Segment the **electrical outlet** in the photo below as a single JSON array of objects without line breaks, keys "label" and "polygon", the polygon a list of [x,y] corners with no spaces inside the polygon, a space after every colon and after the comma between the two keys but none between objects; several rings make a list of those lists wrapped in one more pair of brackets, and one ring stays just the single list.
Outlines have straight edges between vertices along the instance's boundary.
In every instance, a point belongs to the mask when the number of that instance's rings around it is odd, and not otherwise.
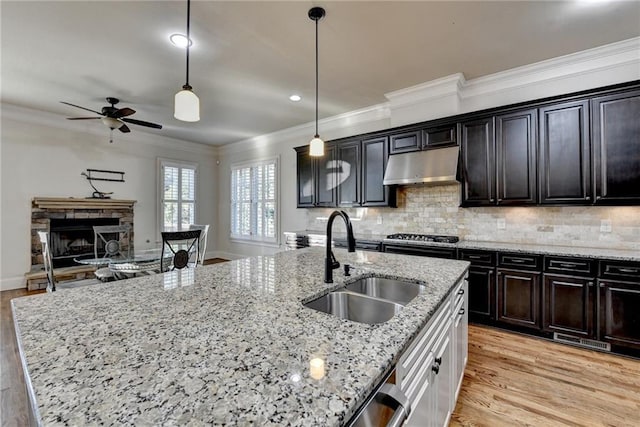
[{"label": "electrical outlet", "polygon": [[497,221],[497,229],[506,229],[506,219],[504,218],[498,218]]},{"label": "electrical outlet", "polygon": [[600,232],[606,233],[610,233],[612,230],[612,223],[610,219],[603,219],[602,221],[601,219]]},{"label": "electrical outlet", "polygon": [[383,219],[382,215],[378,215],[377,218],[377,224],[380,225],[383,223]]}]

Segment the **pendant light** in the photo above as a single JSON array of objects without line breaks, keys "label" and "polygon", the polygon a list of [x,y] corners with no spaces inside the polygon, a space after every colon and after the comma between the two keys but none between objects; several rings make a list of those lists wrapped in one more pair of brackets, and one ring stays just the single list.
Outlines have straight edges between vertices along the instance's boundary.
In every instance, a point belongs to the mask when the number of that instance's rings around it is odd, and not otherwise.
[{"label": "pendant light", "polygon": [[187,0],[187,39],[188,41],[186,47],[186,83],[182,88],[175,96],[175,102],[174,117],[179,120],[190,122],[196,122],[200,120],[200,116],[199,99],[192,90],[192,88],[189,84],[189,53],[191,41],[190,36],[190,0]]},{"label": "pendant light", "polygon": [[310,156],[319,157],[324,155],[324,141],[319,137],[318,128],[318,21],[325,16],[325,10],[320,7],[314,7],[309,10],[308,15],[311,20],[315,21],[316,26],[315,39],[315,57],[316,61],[315,76],[316,88],[315,86],[316,94],[316,103],[315,108],[316,112],[315,121],[315,134],[309,145],[309,152]]}]

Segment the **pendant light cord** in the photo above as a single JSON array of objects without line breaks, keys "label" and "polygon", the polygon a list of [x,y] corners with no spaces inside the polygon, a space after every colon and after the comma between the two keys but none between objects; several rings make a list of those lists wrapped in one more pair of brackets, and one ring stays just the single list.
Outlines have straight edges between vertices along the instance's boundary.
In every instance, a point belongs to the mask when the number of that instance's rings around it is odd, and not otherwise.
[{"label": "pendant light cord", "polygon": [[186,82],[185,86],[189,87],[190,90],[189,79],[189,53],[191,41],[190,38],[190,0],[187,0],[187,36],[186,59]]},{"label": "pendant light cord", "polygon": [[315,46],[316,62],[316,70],[315,68],[316,76],[316,127],[315,138],[319,137],[318,130],[318,79],[319,81],[318,72],[319,68],[318,67],[318,32],[318,19],[315,20],[316,28],[316,42]]}]

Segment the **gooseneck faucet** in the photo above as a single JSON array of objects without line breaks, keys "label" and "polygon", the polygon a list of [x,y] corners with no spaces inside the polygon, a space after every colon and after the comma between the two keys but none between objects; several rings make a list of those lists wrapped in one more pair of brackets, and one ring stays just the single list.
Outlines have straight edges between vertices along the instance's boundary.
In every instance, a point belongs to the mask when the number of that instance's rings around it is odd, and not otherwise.
[{"label": "gooseneck faucet", "polygon": [[336,269],[340,267],[340,263],[336,259],[332,251],[331,245],[332,241],[332,227],[334,219],[338,216],[342,217],[345,223],[347,232],[347,238],[348,252],[355,252],[355,239],[353,233],[351,222],[345,211],[334,211],[329,217],[327,225],[326,238],[325,274],[324,283],[333,283],[333,269]]}]

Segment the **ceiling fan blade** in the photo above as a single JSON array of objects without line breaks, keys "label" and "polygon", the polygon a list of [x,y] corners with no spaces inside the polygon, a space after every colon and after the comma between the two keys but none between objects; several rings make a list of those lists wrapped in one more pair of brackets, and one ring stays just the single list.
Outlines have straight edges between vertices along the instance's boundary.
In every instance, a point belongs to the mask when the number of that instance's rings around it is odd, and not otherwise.
[{"label": "ceiling fan blade", "polygon": [[124,123],[122,126],[118,128],[121,132],[125,133],[129,133],[130,131],[129,127],[127,127]]},{"label": "ceiling fan blade", "polygon": [[139,120],[128,118],[119,119],[128,123],[136,124],[137,125],[149,127],[157,129],[162,129],[162,125],[154,123]]},{"label": "ceiling fan blade", "polygon": [[67,118],[67,120],[81,120],[98,119],[102,119],[102,117],[75,117],[73,118]]},{"label": "ceiling fan blade", "polygon": [[104,115],[102,113],[97,111],[93,110],[80,106],[66,102],[62,101],[59,101],[62,103],[71,106],[89,111],[100,115]]},{"label": "ceiling fan blade", "polygon": [[119,118],[131,115],[135,113],[136,111],[130,108],[126,107],[116,111],[111,117],[115,118]]}]

